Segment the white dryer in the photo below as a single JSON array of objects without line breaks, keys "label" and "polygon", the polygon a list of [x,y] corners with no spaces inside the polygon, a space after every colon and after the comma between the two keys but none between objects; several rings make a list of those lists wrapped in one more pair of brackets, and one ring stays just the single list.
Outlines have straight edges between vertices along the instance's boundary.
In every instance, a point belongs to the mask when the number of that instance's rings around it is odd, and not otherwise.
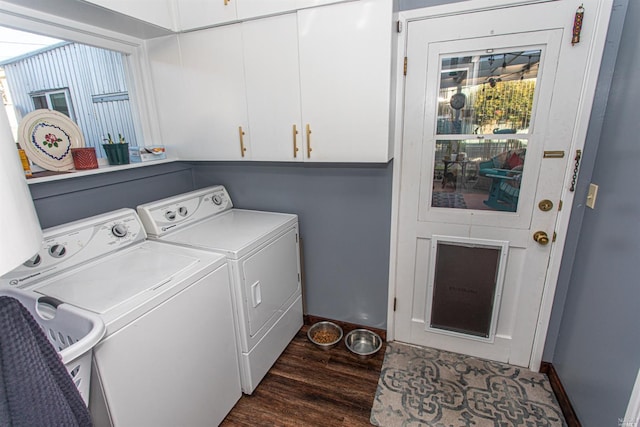
[{"label": "white dryer", "polygon": [[37,255],[20,267],[0,278],[0,284],[34,291],[96,313],[103,318],[106,328],[105,336],[94,348],[89,406],[95,426],[199,426],[219,424],[241,396],[229,270],[225,257],[210,252],[147,240],[145,231],[135,211],[129,208],[44,230],[43,247]]},{"label": "white dryer", "polygon": [[232,282],[236,316],[242,389],[244,393],[251,394],[303,324],[298,226],[297,215],[291,214],[235,209],[224,186],[215,186],[139,206],[138,213],[150,237],[175,244],[212,251],[226,256],[232,271]]}]

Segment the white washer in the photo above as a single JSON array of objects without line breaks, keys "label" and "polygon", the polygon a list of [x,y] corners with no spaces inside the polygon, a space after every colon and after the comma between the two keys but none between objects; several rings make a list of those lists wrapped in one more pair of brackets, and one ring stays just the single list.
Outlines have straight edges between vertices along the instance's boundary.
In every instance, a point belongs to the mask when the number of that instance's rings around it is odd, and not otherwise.
[{"label": "white washer", "polygon": [[45,230],[42,250],[22,266],[0,278],[0,284],[29,289],[99,314],[106,325],[106,336],[94,347],[90,399],[90,408],[95,426],[206,426],[219,424],[241,396],[229,270],[225,257],[209,252],[147,240],[145,231],[135,211],[124,209]]},{"label": "white washer", "polygon": [[280,213],[235,209],[224,186],[215,186],[139,206],[138,213],[150,237],[163,241],[195,248],[200,248],[223,254],[227,257],[232,273],[232,283],[237,320],[242,391],[250,395],[302,326],[303,322],[298,229],[297,215]]}]

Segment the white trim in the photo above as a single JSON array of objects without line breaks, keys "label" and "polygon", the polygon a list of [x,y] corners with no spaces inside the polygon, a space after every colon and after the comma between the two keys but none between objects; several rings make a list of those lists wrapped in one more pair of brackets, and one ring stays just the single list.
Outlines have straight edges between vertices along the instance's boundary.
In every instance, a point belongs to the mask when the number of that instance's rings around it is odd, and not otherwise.
[{"label": "white trim", "polygon": [[106,158],[102,158],[98,159],[98,168],[94,169],[73,171],[72,173],[66,173],[35,178],[31,178],[26,181],[28,185],[36,184],[40,183],[72,179],[79,177],[105,173],[114,172],[131,169],[135,169],[150,166],[161,164],[177,162],[179,159],[170,157],[166,159],[144,162],[137,162],[121,165],[109,165]]},{"label": "white trim", "polygon": [[635,384],[631,394],[624,418],[619,424],[624,427],[636,427],[640,426],[640,368],[638,374],[636,378]]},{"label": "white trim", "polygon": [[[545,344],[564,250],[575,193],[569,191],[573,168],[567,168],[564,180],[565,183],[561,199],[565,208],[558,213],[556,220],[556,241],[551,249],[550,258],[546,276],[529,366],[529,369],[535,372],[539,371]],[[578,112],[573,132],[572,149],[569,155],[574,158],[576,150],[583,150],[589,124],[595,91],[597,85],[601,59],[606,42],[607,31],[613,4],[613,0],[603,0],[597,2],[598,9],[592,13],[596,16],[594,28],[591,32],[593,39],[589,53],[587,71],[584,79]],[[591,100],[585,106],[585,99]]]},{"label": "white trim", "polygon": [[[562,196],[564,209],[558,213],[556,223],[557,239],[551,250],[536,330],[528,369],[538,372],[541,362],[552,309],[573,201],[574,193],[567,191],[573,170],[568,167],[565,179],[565,184]],[[396,125],[392,195],[392,214],[389,274],[389,297],[387,323],[387,336],[389,341],[393,341],[395,334],[395,314],[393,310],[393,301],[397,291],[396,276],[400,196],[400,180],[402,165],[405,78],[398,78],[396,85]],[[572,153],[584,146],[592,105],[592,101],[585,105],[584,99],[592,99],[596,88],[600,62],[605,43],[610,14],[613,4],[613,0],[596,1],[588,5],[597,4],[597,10],[589,13],[596,17],[594,29],[590,33],[594,38],[589,55],[589,65],[582,90],[580,106],[573,135]],[[404,60],[407,51],[408,33],[408,23],[412,21],[503,8],[550,2],[559,0],[471,0],[462,2],[399,12],[398,17],[403,30],[398,39],[397,54],[397,64],[398,76],[403,76]],[[407,303],[400,300],[399,304]]]},{"label": "white trim", "polygon": [[[399,17],[403,29],[407,29],[407,22],[416,20],[429,19],[471,13],[528,5],[542,3],[548,3],[562,0],[469,0],[460,2],[404,11],[399,13]],[[404,34],[402,38],[406,39],[406,31],[403,31]]]}]

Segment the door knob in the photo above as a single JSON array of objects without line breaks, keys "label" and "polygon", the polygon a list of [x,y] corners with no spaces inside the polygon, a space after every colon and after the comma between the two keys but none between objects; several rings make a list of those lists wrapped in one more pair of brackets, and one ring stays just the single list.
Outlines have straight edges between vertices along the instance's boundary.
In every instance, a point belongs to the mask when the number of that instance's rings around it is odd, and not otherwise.
[{"label": "door knob", "polygon": [[547,245],[549,242],[549,238],[546,232],[542,231],[536,231],[533,235],[533,240],[542,245]]}]

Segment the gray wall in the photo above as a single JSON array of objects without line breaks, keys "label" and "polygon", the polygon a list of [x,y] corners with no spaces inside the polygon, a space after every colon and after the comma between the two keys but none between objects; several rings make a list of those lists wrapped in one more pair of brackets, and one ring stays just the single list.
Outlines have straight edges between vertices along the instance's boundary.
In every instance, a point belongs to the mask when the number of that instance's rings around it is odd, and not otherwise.
[{"label": "gray wall", "polygon": [[198,188],[221,183],[226,186],[236,207],[261,210],[289,212],[299,215],[300,233],[303,240],[306,313],[318,316],[379,328],[386,328],[391,205],[392,164],[344,165],[316,165],[285,163],[192,163],[195,184]]},{"label": "gray wall", "polygon": [[640,2],[630,1],[616,64],[592,181],[600,186],[595,210],[585,210],[562,315],[557,342],[552,361],[584,427],[618,426],[618,418],[623,418],[640,364],[640,330],[638,326],[638,314],[640,310],[640,287],[638,283],[638,261],[640,257],[640,199],[637,194],[640,181],[640,121],[638,117],[638,100],[640,96],[640,84],[637,79],[637,72],[640,68],[640,29],[637,24],[640,20]]},{"label": "gray wall", "polygon": [[61,180],[29,185],[41,226],[45,228],[125,207],[134,208],[140,204],[156,200],[189,191],[194,189],[190,166],[179,163],[168,163],[159,165]]},{"label": "gray wall", "polygon": [[236,207],[242,208],[295,213],[299,215],[301,236],[303,240],[306,313],[378,328],[386,328],[392,175],[392,164],[346,165],[316,165],[284,163],[195,162],[168,164],[30,185],[31,192],[41,224],[45,228],[124,207],[130,207],[211,185],[222,184],[227,187]]}]

